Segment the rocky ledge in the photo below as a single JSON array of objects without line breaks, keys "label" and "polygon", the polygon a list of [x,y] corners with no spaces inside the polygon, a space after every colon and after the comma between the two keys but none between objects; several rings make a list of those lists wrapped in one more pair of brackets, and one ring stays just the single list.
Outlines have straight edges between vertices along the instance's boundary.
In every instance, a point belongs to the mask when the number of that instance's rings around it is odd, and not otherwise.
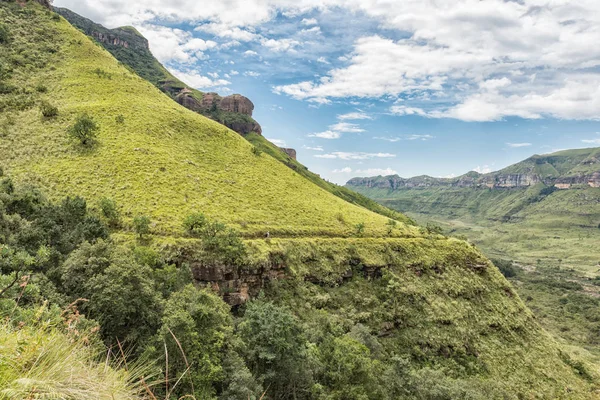
[{"label": "rocky ledge", "polygon": [[174,95],[175,99],[178,103],[191,110],[199,113],[217,121],[223,124],[229,128],[243,135],[253,132],[258,134],[262,134],[262,127],[251,117],[255,106],[247,97],[238,94],[222,97],[215,92],[204,93],[200,99],[188,88],[184,88]]}]

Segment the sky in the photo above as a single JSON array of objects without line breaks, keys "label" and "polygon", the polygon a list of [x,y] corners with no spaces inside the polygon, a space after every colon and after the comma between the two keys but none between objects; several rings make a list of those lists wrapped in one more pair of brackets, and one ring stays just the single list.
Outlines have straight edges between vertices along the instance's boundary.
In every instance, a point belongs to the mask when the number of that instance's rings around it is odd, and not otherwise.
[{"label": "sky", "polygon": [[438,177],[455,177],[472,170],[484,173],[500,169],[531,156],[568,148],[600,147],[600,0],[209,0],[54,0],[56,6],[68,8],[107,27],[133,25],[149,40],[151,51],[175,76],[199,90],[248,96],[255,105],[254,118],[261,124],[264,136],[279,146],[296,148],[299,161],[328,180],[342,184],[352,177],[397,174],[405,178],[425,174]]}]

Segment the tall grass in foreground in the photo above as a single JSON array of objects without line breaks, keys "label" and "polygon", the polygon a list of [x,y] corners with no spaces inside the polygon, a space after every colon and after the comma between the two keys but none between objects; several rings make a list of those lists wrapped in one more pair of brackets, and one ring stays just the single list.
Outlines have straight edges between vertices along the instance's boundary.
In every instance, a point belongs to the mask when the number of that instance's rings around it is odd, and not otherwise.
[{"label": "tall grass in foreground", "polygon": [[140,366],[124,365],[108,356],[105,362],[98,362],[98,353],[81,339],[73,339],[54,328],[29,327],[15,328],[3,322],[0,326],[0,399],[29,399],[116,400],[141,399],[147,388],[142,377],[148,371]]}]

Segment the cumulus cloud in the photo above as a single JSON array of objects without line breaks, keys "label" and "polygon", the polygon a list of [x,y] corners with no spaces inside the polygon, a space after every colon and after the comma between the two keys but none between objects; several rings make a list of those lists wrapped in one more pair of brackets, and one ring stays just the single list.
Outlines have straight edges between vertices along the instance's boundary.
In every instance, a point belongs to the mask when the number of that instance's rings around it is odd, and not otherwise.
[{"label": "cumulus cloud", "polygon": [[345,167],[340,169],[335,169],[330,172],[334,173],[346,173],[344,174],[352,173],[352,169],[349,167]]},{"label": "cumulus cloud", "polygon": [[318,154],[313,157],[320,158],[332,159],[353,160],[366,160],[376,158],[392,158],[397,156],[395,154],[385,153],[376,153],[354,152],[331,152],[333,153],[322,154]]},{"label": "cumulus cloud", "polygon": [[139,31],[149,40],[151,50],[158,60],[164,63],[175,61],[183,63],[189,63],[205,57],[203,52],[217,47],[217,43],[209,40],[208,41],[198,38],[194,38],[190,33],[179,29],[176,29],[155,25],[146,24],[139,27]]},{"label": "cumulus cloud", "polygon": [[600,138],[596,138],[598,139],[583,139],[582,142],[587,144],[591,144],[600,145]]},{"label": "cumulus cloud", "polygon": [[352,112],[350,113],[342,114],[337,116],[338,119],[342,121],[347,120],[369,120],[373,119],[372,117],[367,114],[363,112]]},{"label": "cumulus cloud", "polygon": [[472,170],[481,174],[486,174],[492,172],[492,170],[489,165],[484,165],[482,166],[478,166],[472,169]]},{"label": "cumulus cloud", "polygon": [[212,79],[209,77],[202,75],[200,71],[193,69],[181,71],[181,70],[172,69],[171,72],[179,79],[197,89],[212,88],[220,86],[225,86],[230,84],[230,82],[226,80],[222,79]]},{"label": "cumulus cloud", "polygon": [[520,143],[513,143],[508,142],[506,145],[511,148],[515,148],[528,147],[532,145],[531,143],[524,143],[526,142]]},{"label": "cumulus cloud", "polygon": [[349,167],[345,167],[340,169],[334,169],[331,173],[340,174],[350,174],[352,173],[357,174],[361,174],[365,176],[377,176],[382,175],[380,176],[398,175],[397,171],[389,167],[385,169],[379,168],[360,169],[354,170]]},{"label": "cumulus cloud", "polygon": [[[600,120],[600,47],[591,45],[600,41],[600,2],[593,0],[570,1],[526,0],[454,0],[438,1],[406,0],[236,0],[206,3],[193,0],[135,0],[124,2],[109,0],[55,0],[56,6],[65,6],[108,26],[135,25],[148,37],[159,59],[186,62],[193,58],[202,59],[206,50],[181,48],[190,38],[179,39],[180,32],[155,28],[156,21],[181,22],[198,25],[199,31],[237,42],[254,41],[273,52],[295,52],[302,45],[292,38],[268,38],[257,34],[256,28],[280,15],[294,17],[339,9],[369,17],[383,28],[381,35],[370,35],[358,38],[350,51],[338,59],[345,60],[344,66],[333,65],[325,76],[275,87],[274,91],[297,99],[326,104],[337,98],[403,98],[407,104],[397,104],[389,111],[400,116],[413,115],[435,118],[452,118],[468,121],[494,121],[513,116],[532,119],[545,118]],[[300,21],[302,27],[318,27],[312,15]]]},{"label": "cumulus cloud", "polygon": [[314,18],[304,18],[303,20],[302,18],[301,24],[306,26],[317,25],[318,23],[318,21]]},{"label": "cumulus cloud", "polygon": [[323,147],[321,146],[312,146],[314,147],[303,145],[303,147],[302,148],[307,150],[314,151],[324,151]]},{"label": "cumulus cloud", "polygon": [[271,39],[263,38],[261,41],[261,45],[273,51],[278,52],[285,52],[294,51],[295,48],[300,45],[300,42],[296,40],[287,38],[279,39]]},{"label": "cumulus cloud", "polygon": [[386,141],[391,142],[396,142],[404,140],[412,141],[415,140],[426,141],[434,138],[436,137],[428,134],[411,134],[409,135],[400,136],[392,137],[373,137],[373,139]]},{"label": "cumulus cloud", "polygon": [[286,142],[284,140],[275,138],[267,138],[267,140],[279,147],[284,147],[286,146]]},{"label": "cumulus cloud", "polygon": [[[315,133],[311,133],[306,136],[311,137],[313,137],[325,139],[338,139],[343,135],[341,134],[343,133],[335,131],[327,130],[326,131]],[[325,158],[327,157],[322,157]]]}]

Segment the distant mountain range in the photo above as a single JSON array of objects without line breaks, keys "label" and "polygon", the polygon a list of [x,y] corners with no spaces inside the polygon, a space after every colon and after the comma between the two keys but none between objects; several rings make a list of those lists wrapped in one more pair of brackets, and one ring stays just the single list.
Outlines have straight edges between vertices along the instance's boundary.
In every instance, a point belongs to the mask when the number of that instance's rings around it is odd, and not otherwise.
[{"label": "distant mountain range", "polygon": [[436,178],[424,175],[405,179],[397,175],[362,178],[354,178],[347,182],[347,186],[360,190],[366,188],[387,189],[391,191],[407,189],[440,187],[479,188],[520,188],[533,186],[540,183],[562,189],[567,189],[575,185],[587,185],[591,187],[600,187],[600,148],[586,148],[588,149],[567,150],[545,155],[535,155],[523,161],[498,171],[485,174],[472,171],[455,178]]}]

